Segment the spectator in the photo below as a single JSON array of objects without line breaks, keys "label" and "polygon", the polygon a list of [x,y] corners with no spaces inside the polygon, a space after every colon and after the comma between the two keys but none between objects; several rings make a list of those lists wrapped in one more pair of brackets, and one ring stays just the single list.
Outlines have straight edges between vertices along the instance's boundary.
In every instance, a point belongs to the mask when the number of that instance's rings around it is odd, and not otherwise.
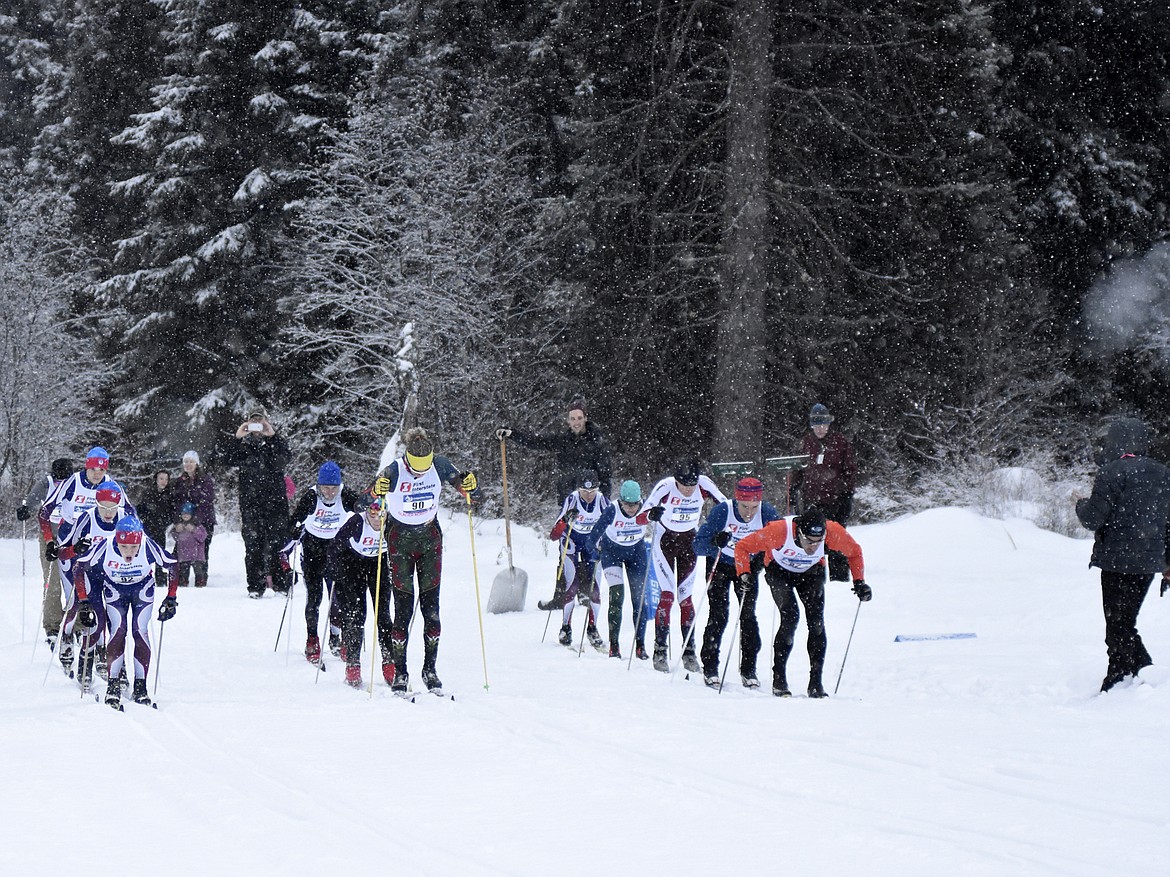
[{"label": "spectator", "polygon": [[177,577],[179,586],[184,587],[189,585],[192,569],[194,572],[194,584],[196,588],[206,587],[207,581],[206,546],[207,536],[205,527],[194,520],[195,506],[188,500],[180,508],[179,518],[173,526],[175,541],[175,554],[177,561]]},{"label": "spectator", "polygon": [[1136,628],[1138,615],[1155,573],[1170,574],[1170,469],[1148,457],[1149,439],[1146,423],[1134,418],[1122,418],[1110,424],[1100,456],[1101,463],[1089,498],[1077,497],[1075,511],[1082,525],[1096,534],[1089,565],[1100,567],[1108,668],[1100,690],[1105,692],[1153,663]]},{"label": "spectator", "polygon": [[[814,509],[823,512],[826,518],[846,527],[851,516],[856,478],[856,465],[853,447],[846,437],[837,430],[830,430],[834,417],[822,403],[812,405],[809,417],[810,428],[804,436],[798,453],[810,456],[809,466],[802,470],[796,470],[793,475],[790,497],[792,508],[798,513]],[[849,563],[841,552],[830,551],[828,561],[830,581],[849,581]]]},{"label": "spectator", "polygon": [[170,482],[170,471],[161,468],[153,474],[151,482],[141,495],[137,505],[138,515],[148,536],[165,549],[167,529],[175,520],[174,489]]},{"label": "spectator", "polygon": [[262,598],[268,585],[277,593],[286,593],[290,585],[290,573],[282,568],[279,558],[280,551],[288,539],[289,510],[284,474],[290,455],[286,442],[274,429],[264,409],[256,406],[221,449],[220,460],[227,467],[238,467],[239,478],[238,486],[248,594],[254,598]]},{"label": "spectator", "polygon": [[215,482],[202,466],[199,454],[194,450],[188,450],[182,457],[182,472],[174,484],[174,508],[179,509],[187,502],[194,504],[193,520],[204,528],[207,533],[204,550],[208,553],[217,521],[215,509]]}]

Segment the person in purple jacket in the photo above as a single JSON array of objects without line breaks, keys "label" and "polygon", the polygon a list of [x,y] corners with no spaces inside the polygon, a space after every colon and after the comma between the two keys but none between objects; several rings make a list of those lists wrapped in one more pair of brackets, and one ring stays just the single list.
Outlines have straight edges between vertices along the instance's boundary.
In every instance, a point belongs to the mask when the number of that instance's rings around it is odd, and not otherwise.
[{"label": "person in purple jacket", "polygon": [[[209,554],[213,534],[217,521],[214,504],[215,498],[215,481],[202,467],[199,454],[194,450],[189,450],[183,455],[182,462],[183,472],[173,484],[176,518],[185,503],[191,503],[195,508],[193,515],[194,522],[203,527],[206,532],[206,538],[204,543],[205,559]],[[206,584],[206,565],[203,579]],[[196,577],[198,586],[198,571]]]},{"label": "person in purple jacket", "polygon": [[175,554],[177,561],[177,577],[179,586],[188,586],[192,569],[194,572],[194,583],[197,588],[206,587],[207,581],[206,544],[207,538],[206,528],[194,518],[196,507],[192,502],[186,501],[180,509],[179,519],[173,525],[173,532],[175,540]]}]

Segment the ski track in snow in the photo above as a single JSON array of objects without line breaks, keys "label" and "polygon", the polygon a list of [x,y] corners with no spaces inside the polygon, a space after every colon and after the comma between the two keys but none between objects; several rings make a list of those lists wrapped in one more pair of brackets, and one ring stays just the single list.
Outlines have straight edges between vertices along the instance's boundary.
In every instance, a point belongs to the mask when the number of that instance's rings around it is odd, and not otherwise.
[{"label": "ski track in snow", "polygon": [[[807,675],[803,622],[788,669],[793,699],[770,696],[771,643],[777,616],[767,591],[759,599],[761,690],[742,689],[734,659],[721,695],[681,668],[672,679],[636,659],[627,671],[633,624],[627,594],[619,662],[589,648],[576,655],[584,612],[574,612],[574,649],[555,643],[556,617],[542,645],[545,616],[534,604],[548,595],[558,559],[537,532],[513,527],[515,565],[530,572],[529,612],[484,617],[490,689],[485,691],[466,514],[446,512],[440,674],[454,702],[417,689],[414,703],[392,696],[376,666],[374,696],[345,687],[342,663],[328,654],[321,678],[301,654],[305,637],[303,587],[294,594],[279,647],[272,651],[285,598],[247,599],[239,534],[216,534],[207,590],[183,589],[163,644],[157,711],[128,702],[122,714],[87,699],[49,661],[43,641],[31,661],[39,602],[36,542],[27,541],[22,641],[20,540],[0,541],[0,725],[6,794],[0,807],[0,842],[7,874],[36,874],[77,867],[92,875],[134,873],[140,844],[108,846],[103,832],[75,831],[76,823],[131,829],[165,873],[326,874],[341,866],[357,874],[463,875],[808,873],[886,875],[1165,875],[1170,867],[1170,777],[1166,720],[1170,674],[1156,665],[1138,683],[1096,696],[1105,663],[1098,574],[1085,568],[1090,544],[1041,531],[1025,521],[994,521],[957,509],[938,509],[887,524],[851,528],[864,548],[875,600],[862,606],[838,695],[822,702],[802,697]],[[823,682],[832,693],[857,605],[846,583],[829,583],[825,614],[830,644]],[[1138,622],[1154,659],[1170,663],[1170,599],[1158,599],[1156,583]],[[501,521],[476,521],[480,601],[505,562]],[[976,639],[894,643],[897,634],[934,635],[975,631]],[[420,685],[422,636],[417,621],[410,642],[411,681]],[[672,622],[672,668],[681,648],[676,609]],[[368,632],[361,673],[369,685]],[[721,657],[732,647],[733,610]]]}]

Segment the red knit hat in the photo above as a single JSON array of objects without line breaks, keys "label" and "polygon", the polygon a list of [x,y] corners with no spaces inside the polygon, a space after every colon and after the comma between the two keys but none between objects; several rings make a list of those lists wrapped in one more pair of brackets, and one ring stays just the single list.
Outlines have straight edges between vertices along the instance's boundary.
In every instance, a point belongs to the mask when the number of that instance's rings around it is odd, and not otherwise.
[{"label": "red knit hat", "polygon": [[734,495],[735,500],[750,501],[761,501],[763,494],[763,483],[758,479],[750,476],[742,478],[736,483]]}]

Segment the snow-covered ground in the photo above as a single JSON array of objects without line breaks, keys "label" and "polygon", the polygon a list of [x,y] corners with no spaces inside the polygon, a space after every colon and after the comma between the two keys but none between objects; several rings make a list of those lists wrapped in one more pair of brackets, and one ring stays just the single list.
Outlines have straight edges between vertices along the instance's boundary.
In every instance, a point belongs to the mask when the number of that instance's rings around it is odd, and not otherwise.
[{"label": "snow-covered ground", "polygon": [[[721,696],[680,672],[672,679],[635,660],[632,668],[587,648],[581,658],[555,643],[556,619],[541,643],[546,617],[534,604],[549,593],[557,557],[535,532],[515,528],[516,565],[530,572],[529,612],[484,617],[490,690],[485,691],[466,516],[443,514],[446,537],[439,671],[455,702],[420,695],[414,704],[394,697],[379,679],[372,696],[346,688],[336,659],[319,678],[299,654],[305,637],[302,594],[293,599],[292,651],[273,647],[285,599],[247,599],[239,534],[216,535],[208,590],[183,590],[162,647],[158,712],[128,704],[124,715],[84,699],[50,659],[43,642],[35,649],[39,567],[29,540],[22,642],[20,542],[0,541],[0,869],[5,874],[178,874],[626,875],[821,874],[910,875],[1166,875],[1170,867],[1170,598],[1149,597],[1139,625],[1156,662],[1140,683],[1097,696],[1105,665],[1097,572],[1086,569],[1089,543],[955,509],[940,509],[886,524],[853,528],[866,553],[874,600],[862,607],[839,693],[826,701],[773,698],[768,690],[770,647],[760,655],[761,692],[746,692],[732,676]],[[824,681],[832,692],[857,604],[845,584],[832,583],[827,603],[829,652]],[[501,521],[476,521],[480,600],[503,563]],[[798,693],[807,667],[801,627],[788,675]],[[758,609],[764,639],[770,642],[776,612],[765,594]],[[974,633],[974,639],[895,642],[895,636]],[[416,625],[410,667],[417,679],[422,647]],[[631,639],[628,606],[623,651]]]}]

